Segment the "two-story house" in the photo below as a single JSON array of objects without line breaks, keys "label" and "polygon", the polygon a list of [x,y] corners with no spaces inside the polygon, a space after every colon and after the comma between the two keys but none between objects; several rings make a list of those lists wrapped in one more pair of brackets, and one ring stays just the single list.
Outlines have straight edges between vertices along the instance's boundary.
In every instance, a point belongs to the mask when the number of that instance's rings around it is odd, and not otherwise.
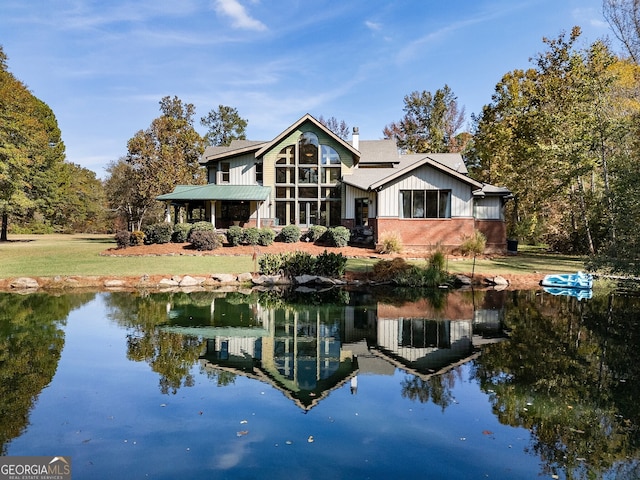
[{"label": "two-story house", "polygon": [[199,186],[178,185],[173,192],[157,197],[167,205],[167,221],[171,221],[170,206],[188,212],[188,218],[205,218],[217,228],[227,228],[232,225],[277,227],[294,224],[304,228],[313,225],[338,226],[368,232],[376,243],[388,232],[396,233],[406,249],[427,249],[438,244],[452,249],[478,229],[486,235],[488,250],[505,250],[506,232],[503,209],[504,203],[512,195],[508,189],[485,184],[469,177],[462,157],[458,154],[401,154],[393,140],[360,140],[357,127],[350,142],[340,138],[311,116],[307,114],[270,141],[233,141],[229,147],[207,147],[201,162],[208,172],[208,184]]}]

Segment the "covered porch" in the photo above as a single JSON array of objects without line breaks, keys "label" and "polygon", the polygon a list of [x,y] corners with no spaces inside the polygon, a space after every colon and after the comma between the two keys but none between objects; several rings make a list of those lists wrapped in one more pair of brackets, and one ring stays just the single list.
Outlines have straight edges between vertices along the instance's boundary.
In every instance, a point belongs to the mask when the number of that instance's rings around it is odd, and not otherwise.
[{"label": "covered porch", "polygon": [[245,226],[272,226],[269,201],[271,188],[255,185],[223,185],[209,184],[196,186],[190,185],[177,185],[173,192],[156,197],[158,201],[165,202],[165,221],[177,223],[208,221],[216,228],[227,228],[233,225]]}]

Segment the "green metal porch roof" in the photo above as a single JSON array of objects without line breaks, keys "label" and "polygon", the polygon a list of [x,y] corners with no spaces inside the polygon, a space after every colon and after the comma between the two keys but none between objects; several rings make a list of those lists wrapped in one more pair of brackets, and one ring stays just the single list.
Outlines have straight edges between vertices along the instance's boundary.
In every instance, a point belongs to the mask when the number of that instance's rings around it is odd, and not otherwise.
[{"label": "green metal porch roof", "polygon": [[252,200],[263,201],[267,199],[271,192],[271,188],[257,185],[224,185],[208,184],[206,185],[177,185],[173,192],[155,197],[160,201],[224,200],[238,201],[243,200]]}]

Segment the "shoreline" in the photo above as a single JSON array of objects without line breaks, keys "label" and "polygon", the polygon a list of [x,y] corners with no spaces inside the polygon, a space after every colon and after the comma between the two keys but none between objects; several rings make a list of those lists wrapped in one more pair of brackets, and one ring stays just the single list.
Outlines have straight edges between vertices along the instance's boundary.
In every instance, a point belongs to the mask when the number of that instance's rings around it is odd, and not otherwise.
[{"label": "shoreline", "polygon": [[[189,290],[212,290],[232,287],[237,288],[248,287],[298,285],[287,281],[260,280],[261,276],[246,272],[239,274],[179,275],[175,275],[97,276],[70,275],[49,277],[45,276],[31,276],[0,278],[0,291],[17,293],[34,292],[73,292],[79,290],[110,291],[169,291],[174,289]],[[488,275],[476,272],[474,276],[473,287],[481,289],[528,290],[539,288],[544,274],[520,274]],[[344,278],[331,281],[334,286],[375,286],[381,284],[367,280],[366,275],[358,275],[348,271]],[[495,285],[494,279],[499,277],[505,280],[506,284]],[[470,273],[460,274],[469,277]]]}]

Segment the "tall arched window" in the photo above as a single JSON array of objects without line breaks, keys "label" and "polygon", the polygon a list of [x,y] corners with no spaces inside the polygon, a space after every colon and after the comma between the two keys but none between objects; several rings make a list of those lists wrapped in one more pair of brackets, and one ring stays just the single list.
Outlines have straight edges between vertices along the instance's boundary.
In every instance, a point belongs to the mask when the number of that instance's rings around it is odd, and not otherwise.
[{"label": "tall arched window", "polygon": [[320,144],[317,135],[312,132],[303,132],[297,143],[283,148],[279,153],[276,160],[276,215],[281,225],[294,224],[307,226],[316,224],[328,226],[340,225],[341,217],[341,198],[338,186],[341,174],[341,163],[339,155],[336,150],[329,146]]}]

